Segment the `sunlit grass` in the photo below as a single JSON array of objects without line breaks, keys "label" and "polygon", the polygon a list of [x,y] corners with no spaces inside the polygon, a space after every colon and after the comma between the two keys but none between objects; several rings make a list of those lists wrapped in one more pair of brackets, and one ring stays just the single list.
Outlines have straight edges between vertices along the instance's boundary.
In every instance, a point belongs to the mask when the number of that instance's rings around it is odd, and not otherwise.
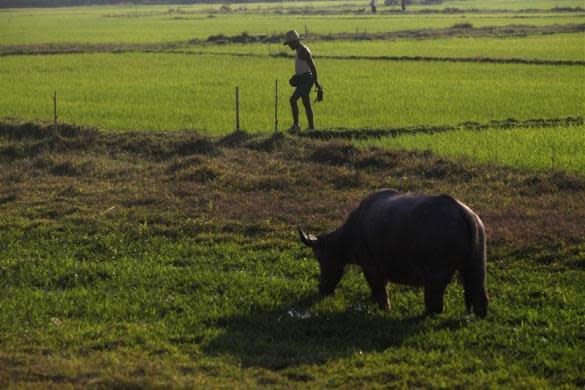
[{"label": "sunlit grass", "polygon": [[362,141],[355,141],[361,146],[378,146],[397,149],[416,150],[429,150],[437,154],[450,158],[465,158],[485,164],[502,165],[529,170],[542,171],[550,170],[557,171],[566,171],[585,174],[585,126],[546,128],[496,129],[476,131],[470,130],[458,130],[435,134],[414,134],[391,138],[373,139]]},{"label": "sunlit grass", "polygon": [[[274,80],[280,79],[280,124],[283,129],[290,120],[288,97],[292,90],[286,82],[294,69],[291,59],[234,58],[226,56],[161,54],[85,54],[30,57],[8,57],[0,59],[0,82],[5,93],[0,98],[3,116],[27,119],[52,119],[52,94],[56,90],[58,94],[59,116],[62,121],[113,129],[197,129],[212,134],[227,133],[235,128],[235,86],[241,89],[241,124],[248,131],[271,131],[274,127]],[[325,102],[315,105],[316,125],[321,128],[349,128],[455,124],[465,121],[485,122],[490,120],[544,118],[583,116],[585,92],[581,87],[585,74],[579,66],[538,66],[450,63],[351,61],[321,60],[317,62],[321,81],[325,87]],[[302,124],[307,125],[302,114]]]},{"label": "sunlit grass", "polygon": [[[196,38],[203,39],[216,34],[234,35],[246,32],[253,34],[282,34],[290,29],[296,29],[300,32],[308,31],[317,33],[360,32],[379,32],[420,29],[447,28],[459,23],[470,23],[475,27],[517,24],[530,25],[546,25],[584,23],[585,17],[572,14],[534,14],[518,19],[506,14],[455,14],[421,15],[415,14],[393,15],[300,15],[218,14],[211,17],[204,13],[181,15],[167,12],[169,7],[161,9],[159,5],[154,11],[147,7],[137,7],[130,10],[125,8],[118,10],[114,7],[79,8],[76,12],[56,10],[20,10],[0,12],[0,45],[11,45],[53,43],[106,43],[117,42],[134,43],[184,41]],[[123,15],[111,17],[117,13]]]},{"label": "sunlit grass", "polygon": [[[355,268],[348,272],[334,297],[308,304],[301,302],[315,293],[317,264],[306,251],[292,244],[278,250],[247,248],[240,245],[187,239],[171,240],[155,236],[129,237],[114,232],[89,238],[75,235],[52,234],[50,239],[41,235],[19,243],[5,231],[0,238],[5,243],[0,264],[0,314],[2,358],[32,359],[43,364],[24,363],[25,372],[60,375],[64,381],[95,377],[118,383],[160,382],[183,383],[199,377],[217,385],[235,385],[231,372],[238,370],[239,383],[261,384],[264,377],[271,378],[273,384],[294,384],[297,377],[318,386],[335,383],[377,384],[386,382],[406,386],[414,382],[432,387],[438,383],[448,386],[502,383],[517,387],[528,384],[539,387],[576,384],[583,366],[579,333],[583,326],[583,298],[579,288],[584,281],[581,271],[564,266],[552,273],[544,266],[511,258],[490,258],[489,286],[492,303],[487,321],[464,318],[462,287],[453,283],[446,293],[446,313],[435,319],[412,320],[423,311],[421,290],[392,285],[392,313],[382,313],[369,303],[367,283]],[[0,381],[27,382],[28,377],[5,378]]]}]

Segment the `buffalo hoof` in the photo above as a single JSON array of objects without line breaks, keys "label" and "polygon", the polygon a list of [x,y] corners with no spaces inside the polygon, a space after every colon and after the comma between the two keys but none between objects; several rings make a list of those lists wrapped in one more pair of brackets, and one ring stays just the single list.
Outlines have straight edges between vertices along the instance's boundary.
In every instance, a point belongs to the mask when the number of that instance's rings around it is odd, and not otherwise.
[{"label": "buffalo hoof", "polygon": [[334,290],[327,290],[321,289],[320,288],[319,293],[322,297],[326,297],[334,295]]},{"label": "buffalo hoof", "polygon": [[373,296],[371,298],[374,303],[378,306],[380,310],[385,311],[390,311],[391,307],[391,306],[387,298],[384,298]]},{"label": "buffalo hoof", "polygon": [[425,314],[428,317],[435,317],[438,315],[442,314],[443,310],[441,309],[426,309]]}]

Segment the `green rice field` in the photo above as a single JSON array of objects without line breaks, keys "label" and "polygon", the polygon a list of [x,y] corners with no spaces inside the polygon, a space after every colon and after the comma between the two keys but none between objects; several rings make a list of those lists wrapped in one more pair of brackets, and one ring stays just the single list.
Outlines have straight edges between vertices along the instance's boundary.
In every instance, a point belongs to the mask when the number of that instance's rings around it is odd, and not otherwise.
[{"label": "green rice field", "polygon": [[[274,82],[280,80],[281,96],[279,110],[283,129],[289,124],[287,94],[293,90],[287,85],[288,75],[294,70],[290,59],[232,57],[208,55],[153,54],[92,54],[41,56],[32,61],[26,56],[5,57],[0,60],[0,83],[15,93],[0,96],[0,102],[5,116],[19,118],[50,119],[52,115],[52,93],[57,90],[59,97],[59,115],[63,121],[112,129],[198,129],[210,134],[225,134],[235,128],[235,88],[239,85],[241,92],[241,127],[253,132],[274,130]],[[315,107],[318,126],[327,128],[394,127],[425,124],[440,125],[471,121],[485,122],[489,120],[547,118],[583,116],[585,93],[581,86],[585,80],[583,69],[577,66],[556,66],[407,62],[374,62],[366,60],[322,60],[318,64],[326,90],[326,102]],[[234,61],[238,64],[236,72],[233,67]]]},{"label": "green rice field", "polygon": [[460,130],[450,131],[438,134],[414,134],[391,138],[373,139],[359,142],[360,145],[410,150],[427,150],[442,156],[450,158],[466,158],[484,164],[491,164],[507,166],[532,171],[561,171],[585,174],[585,154],[581,152],[585,149],[585,127],[581,126],[574,127],[540,128],[471,130]]},{"label": "green rice field", "polygon": [[246,32],[253,34],[280,34],[283,26],[303,32],[307,31],[315,33],[364,32],[379,32],[407,30],[447,28],[460,23],[471,23],[474,27],[495,26],[503,26],[512,24],[533,25],[537,26],[585,23],[585,16],[572,14],[536,14],[519,19],[509,14],[465,15],[399,15],[359,16],[351,15],[298,15],[218,14],[211,17],[206,14],[195,13],[183,16],[168,12],[168,8],[151,15],[148,9],[135,8],[134,11],[125,9],[96,8],[88,10],[82,9],[75,11],[52,11],[40,10],[33,13],[26,11],[0,12],[0,42],[5,45],[42,44],[52,42],[83,43],[143,43],[185,41],[196,38],[204,39],[217,34],[234,35]]}]

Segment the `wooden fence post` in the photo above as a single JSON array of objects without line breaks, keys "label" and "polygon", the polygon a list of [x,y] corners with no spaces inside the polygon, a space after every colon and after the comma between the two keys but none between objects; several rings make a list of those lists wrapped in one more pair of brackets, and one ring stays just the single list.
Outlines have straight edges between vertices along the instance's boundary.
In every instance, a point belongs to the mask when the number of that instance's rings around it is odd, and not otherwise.
[{"label": "wooden fence post", "polygon": [[58,116],[57,111],[57,94],[55,90],[53,95],[54,111],[54,134],[57,135],[57,120]]},{"label": "wooden fence post", "polygon": [[240,86],[236,87],[236,131],[240,131],[240,127],[239,108],[239,87]]},{"label": "wooden fence post", "polygon": [[275,132],[278,132],[278,81],[276,78],[275,83]]}]

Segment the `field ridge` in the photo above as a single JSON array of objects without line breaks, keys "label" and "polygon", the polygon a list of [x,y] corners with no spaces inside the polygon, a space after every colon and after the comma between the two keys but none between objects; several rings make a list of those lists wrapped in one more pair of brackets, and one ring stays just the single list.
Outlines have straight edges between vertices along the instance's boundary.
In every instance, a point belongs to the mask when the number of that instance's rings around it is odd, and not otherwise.
[{"label": "field ridge", "polygon": [[492,120],[486,123],[472,122],[463,122],[456,125],[443,125],[439,126],[423,125],[381,129],[318,129],[310,131],[294,131],[293,134],[303,137],[319,139],[348,139],[346,140],[388,137],[395,137],[403,135],[410,135],[418,133],[429,134],[444,132],[462,129],[482,131],[492,129],[498,129],[538,127],[543,128],[565,126],[574,126],[583,125],[584,122],[583,117],[566,117],[564,118],[536,118],[524,120],[518,120],[511,118],[504,120]]},{"label": "field ridge", "polygon": [[[474,14],[482,14],[486,15],[493,14],[524,14],[529,13],[533,14],[546,13],[581,13],[585,12],[585,8],[577,6],[578,7],[564,7],[540,8],[524,8],[515,10],[507,9],[491,9],[469,8],[448,7],[440,9],[408,9],[407,14],[424,15],[433,15]],[[348,15],[346,14],[362,15],[367,12],[364,8],[341,10],[329,10],[305,8],[290,8],[285,11],[278,12],[277,10],[270,12],[266,11],[261,14],[268,14],[275,13],[285,15]],[[406,12],[399,9],[386,9],[376,12],[380,15],[400,15]]]},{"label": "field ridge", "polygon": [[[393,56],[383,55],[379,56],[357,55],[321,55],[317,54],[313,56],[316,59],[339,60],[359,60],[386,61],[443,62],[483,63],[504,64],[544,65],[577,66],[585,65],[585,60],[556,60],[534,59],[510,58],[476,57],[448,57],[426,56]],[[170,52],[174,54],[191,55],[212,55],[242,57],[255,57],[260,58],[264,57],[283,58],[295,58],[291,54],[283,52],[263,54],[253,53],[219,52],[192,51],[174,50]]]}]

